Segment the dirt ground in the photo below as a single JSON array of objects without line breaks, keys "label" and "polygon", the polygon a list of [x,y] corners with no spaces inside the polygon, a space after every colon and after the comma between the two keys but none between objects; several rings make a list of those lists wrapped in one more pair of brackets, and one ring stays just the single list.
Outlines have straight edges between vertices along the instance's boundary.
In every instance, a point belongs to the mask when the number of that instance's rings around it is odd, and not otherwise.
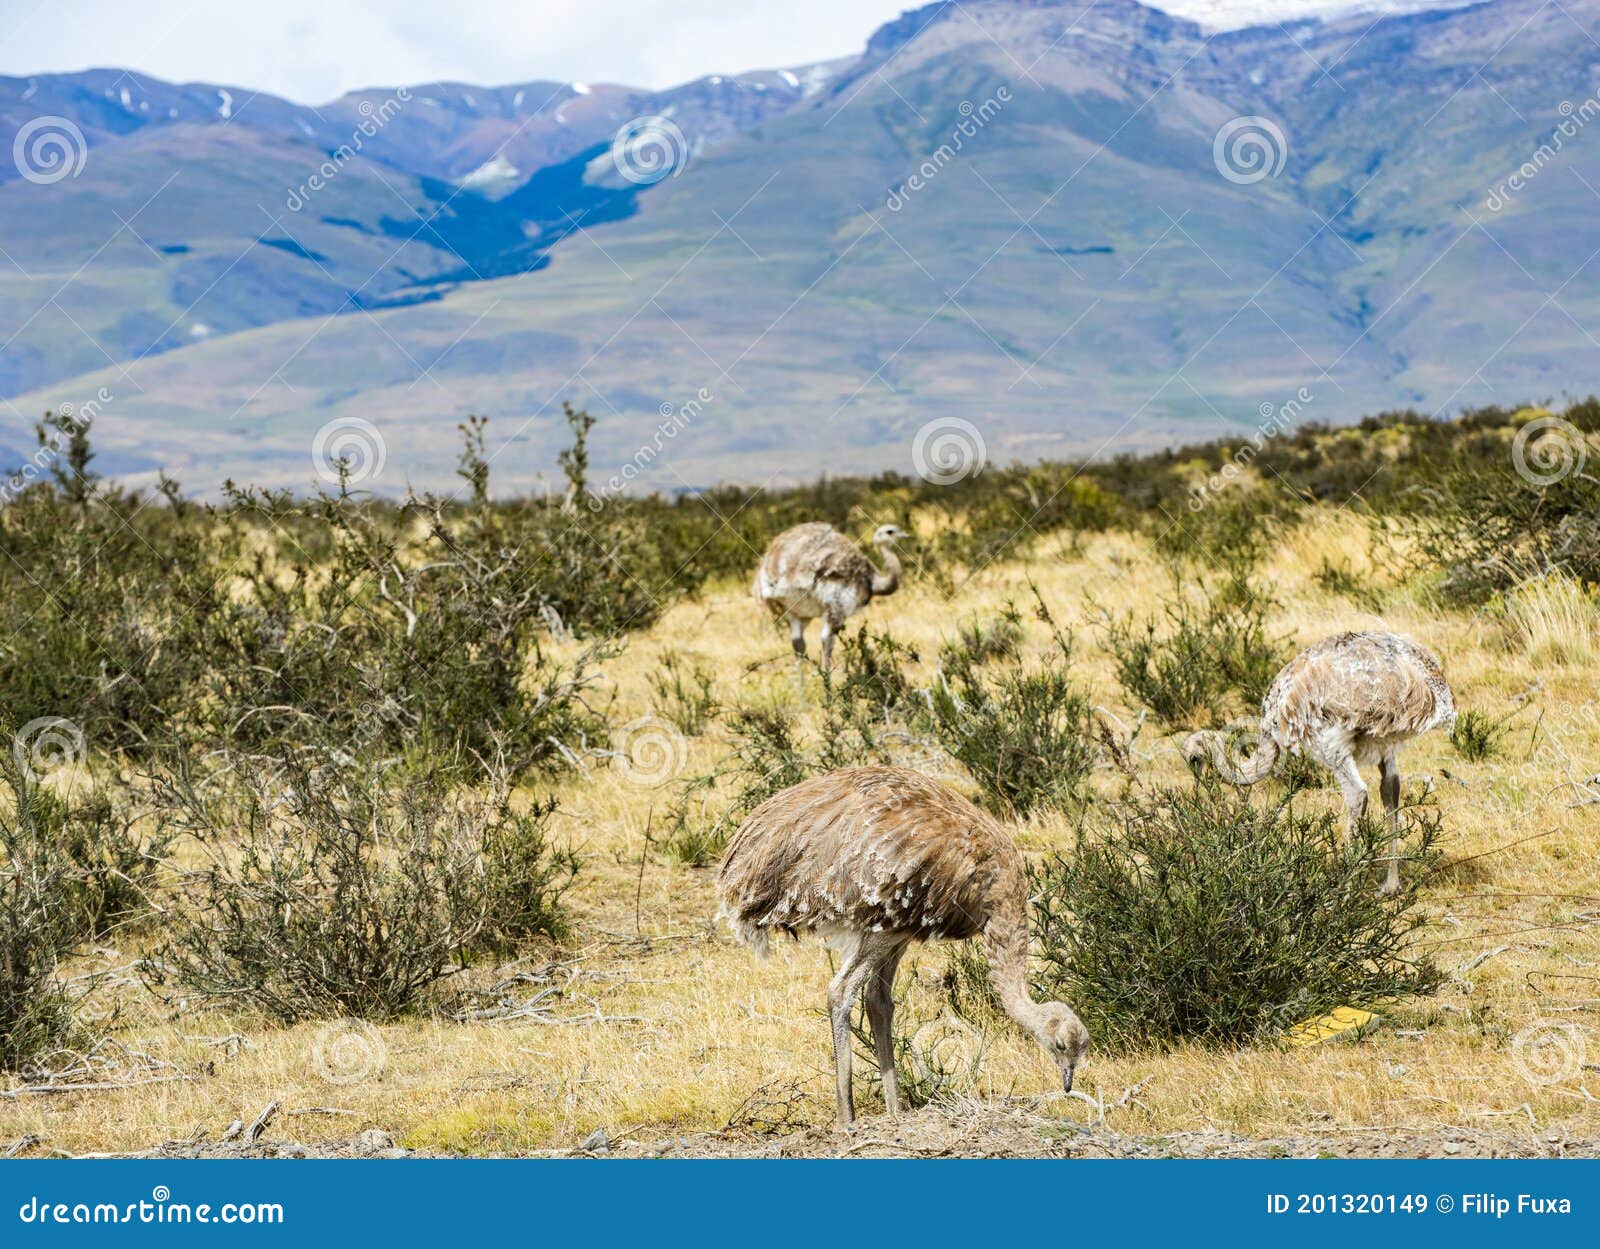
[{"label": "dirt ground", "polygon": [[[628,1137],[613,1141],[599,1130],[576,1149],[542,1151],[528,1156],[571,1158],[1061,1158],[1132,1159],[1175,1158],[1600,1158],[1600,1137],[1571,1137],[1564,1131],[1491,1131],[1443,1125],[1395,1132],[1380,1129],[1253,1138],[1215,1128],[1166,1135],[1132,1136],[1099,1127],[1082,1126],[1041,1115],[1030,1099],[1013,1099],[1016,1104],[958,1101],[925,1107],[895,1120],[863,1117],[852,1129],[818,1128],[757,1134],[732,1130],[662,1138]],[[376,1128],[344,1138],[307,1144],[285,1137],[270,1123],[256,1141],[202,1138],[167,1142],[154,1149],[118,1156],[156,1158],[402,1158],[436,1156],[397,1147],[391,1134]],[[25,1142],[12,1156],[41,1156],[42,1142]]]}]

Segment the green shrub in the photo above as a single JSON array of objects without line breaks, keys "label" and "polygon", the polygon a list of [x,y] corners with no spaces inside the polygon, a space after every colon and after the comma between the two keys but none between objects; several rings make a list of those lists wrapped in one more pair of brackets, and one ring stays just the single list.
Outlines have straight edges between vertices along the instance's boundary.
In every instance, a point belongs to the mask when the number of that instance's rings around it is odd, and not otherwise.
[{"label": "green shrub", "polygon": [[[79,726],[95,752],[144,756],[175,739],[201,750],[221,743],[259,751],[309,743],[373,758],[413,753],[468,770],[500,738],[515,770],[543,767],[604,741],[605,722],[585,702],[595,665],[614,651],[607,629],[635,609],[627,580],[599,570],[606,546],[627,540],[609,517],[579,525],[544,500],[519,508],[414,500],[402,507],[356,496],[345,477],[338,492],[298,501],[282,492],[227,488],[222,508],[187,504],[170,481],[163,481],[163,503],[96,482],[69,464],[59,481],[31,485],[0,509],[0,630],[10,639],[0,673],[0,701],[20,720],[63,715]],[[574,593],[605,630],[567,663],[551,660],[542,639],[567,625]]]},{"label": "green shrub", "polygon": [[0,663],[0,704],[18,724],[42,717],[65,717],[77,725],[95,750],[141,753],[188,705],[208,664],[204,646],[196,641],[197,625],[222,598],[204,515],[179,519],[169,507],[152,506],[143,497],[108,488],[61,491],[43,485],[32,487],[0,507],[0,634],[5,637],[4,663]]},{"label": "green shrub", "polygon": [[164,814],[204,855],[207,865],[186,875],[149,974],[157,987],[171,985],[207,1000],[245,1003],[286,1022],[325,1017],[389,1018],[418,1006],[479,947],[562,930],[559,898],[575,867],[569,855],[551,849],[543,832],[548,805],[520,815],[511,809],[506,774],[493,772],[486,793],[463,794],[432,775],[397,782],[363,766],[332,761],[314,765],[298,751],[270,761],[235,757],[230,772],[197,779],[182,762],[160,794]]},{"label": "green shrub", "polygon": [[998,615],[991,620],[986,621],[975,616],[958,624],[956,637],[945,644],[940,651],[940,665],[947,670],[978,665],[995,660],[1017,658],[1025,635],[1020,614],[1013,603],[1008,602]]},{"label": "green shrub", "polygon": [[1429,811],[1413,815],[1400,892],[1383,898],[1375,886],[1388,854],[1388,836],[1376,821],[1366,821],[1344,847],[1341,816],[1296,812],[1289,799],[1260,806],[1219,787],[1162,791],[1118,809],[1083,833],[1073,855],[1051,858],[1037,871],[1034,925],[1040,956],[1040,994],[1073,1002],[1098,1043],[1114,1051],[1191,1041],[1227,1045],[1271,1037],[1339,1005],[1375,1006],[1397,996],[1432,993],[1444,977],[1410,939],[1424,921],[1416,907],[1419,884],[1433,860],[1439,820]]},{"label": "green shrub", "polygon": [[[197,704],[210,712],[202,737],[257,752],[308,742],[365,759],[407,755],[456,772],[475,770],[491,753],[501,753],[515,774],[555,764],[605,740],[606,722],[585,701],[597,664],[616,650],[604,641],[580,649],[570,660],[556,662],[545,649],[551,617],[541,572],[523,548],[507,548],[498,515],[486,510],[457,515],[436,502],[410,505],[397,517],[341,494],[290,505],[278,496],[237,492],[231,503],[240,520],[256,516],[278,532],[286,512],[311,527],[327,548],[293,563],[260,551],[239,560],[240,584],[209,625],[207,640],[214,658]],[[418,520],[427,527],[418,550],[401,535]]]},{"label": "green shrub", "polygon": [[1479,604],[1527,579],[1528,574],[1561,571],[1580,582],[1600,583],[1600,492],[1591,468],[1583,468],[1600,442],[1600,404],[1592,398],[1569,406],[1558,425],[1549,425],[1550,416],[1532,410],[1504,416],[1479,430],[1471,454],[1447,456],[1411,517],[1411,529],[1427,559],[1443,570],[1444,596],[1460,602]]},{"label": "green shrub", "polygon": [[1288,655],[1282,641],[1270,636],[1268,622],[1275,603],[1269,594],[1240,575],[1233,575],[1202,589],[1198,602],[1177,582],[1162,619],[1107,618],[1103,642],[1111,655],[1120,683],[1132,698],[1145,705],[1171,725],[1187,725],[1204,718],[1214,722],[1224,719],[1230,705],[1241,701],[1256,706]]},{"label": "green shrub", "polygon": [[1193,496],[1191,502],[1200,504],[1166,509],[1154,521],[1156,529],[1155,545],[1162,553],[1203,566],[1225,570],[1240,578],[1263,559],[1294,520],[1297,509],[1295,501],[1280,490],[1266,485],[1251,489],[1235,488],[1216,498]]},{"label": "green shrub", "polygon": [[81,893],[82,881],[59,843],[62,808],[7,759],[0,760],[0,782],[9,792],[9,801],[0,811],[0,1069],[23,1072],[71,1040],[76,1029],[73,1001],[59,975],[59,965],[89,934]]},{"label": "green shrub", "polygon": [[[1043,666],[1028,666],[1017,660],[1000,665],[979,666],[963,652],[927,692],[926,721],[942,747],[967,768],[991,806],[1023,816],[1041,807],[1070,811],[1081,803],[1097,754],[1092,722],[1092,704],[1071,677],[1071,639],[1051,627],[1056,653]],[[1048,621],[1048,613],[1041,604],[1041,615]]]},{"label": "green shrub", "polygon": [[662,653],[658,667],[648,675],[655,694],[657,711],[686,736],[700,736],[719,710],[713,691],[714,675],[697,661],[692,665],[675,651],[667,650]]},{"label": "green shrub", "polygon": [[1459,714],[1452,728],[1450,742],[1463,759],[1473,762],[1482,761],[1498,753],[1501,740],[1507,729],[1504,721],[1497,721],[1477,709],[1467,709]]},{"label": "green shrub", "polygon": [[1330,771],[1301,752],[1288,752],[1281,755],[1273,773],[1278,782],[1291,794],[1306,790],[1323,788],[1333,781]]},{"label": "green shrub", "polygon": [[1371,611],[1381,610],[1383,599],[1382,593],[1368,581],[1354,573],[1347,560],[1335,563],[1324,557],[1312,576],[1317,584],[1326,591],[1346,598]]},{"label": "green shrub", "polygon": [[915,703],[915,687],[905,665],[919,662],[920,658],[914,649],[897,641],[885,629],[877,632],[864,628],[853,634],[847,634],[841,639],[839,677],[824,673],[824,703],[830,711],[852,717],[866,716],[887,720],[908,710]]},{"label": "green shrub", "polygon": [[170,847],[171,834],[126,810],[126,797],[99,789],[70,802],[47,790],[36,790],[32,796],[34,817],[40,834],[51,842],[69,870],[73,903],[89,936],[102,937],[121,927],[142,925],[154,912],[157,874]]},{"label": "green shrub", "polygon": [[570,932],[562,897],[579,871],[580,861],[574,850],[554,844],[547,826],[558,806],[554,797],[536,801],[523,811],[514,809],[504,789],[493,792],[493,801],[485,809],[479,844],[485,876],[483,885],[490,913],[478,945],[499,952],[508,952],[533,939],[563,940]]},{"label": "green shrub", "polygon": [[[718,859],[737,825],[726,818],[709,815],[704,801],[696,805],[692,789],[667,810],[663,835],[649,844],[660,848],[670,861],[692,868],[706,867]],[[700,778],[702,789],[709,787],[712,778]]]}]

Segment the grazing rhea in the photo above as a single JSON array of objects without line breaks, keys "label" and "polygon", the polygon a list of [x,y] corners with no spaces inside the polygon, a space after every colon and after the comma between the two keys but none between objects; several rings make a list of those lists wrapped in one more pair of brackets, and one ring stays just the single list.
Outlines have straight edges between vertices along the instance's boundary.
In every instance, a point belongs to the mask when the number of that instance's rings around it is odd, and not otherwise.
[{"label": "grazing rhea", "polygon": [[819,931],[840,951],[842,962],[828,989],[840,1125],[854,1121],[849,1018],[858,995],[863,995],[889,1115],[900,1113],[892,1039],[894,977],[902,955],[913,941],[984,938],[997,995],[1008,1014],[1050,1054],[1070,1092],[1075,1070],[1089,1043],[1087,1030],[1065,1003],[1033,1001],[1027,987],[1027,882],[1022,855],[1003,827],[964,798],[915,771],[890,766],[842,769],[795,785],[755,808],[730,843],[717,875],[723,911],[740,939],[764,956],[770,929]]},{"label": "grazing rhea", "polygon": [[830,667],[834,637],[849,616],[860,610],[873,598],[893,594],[898,588],[902,569],[894,547],[905,531],[890,523],[877,527],[872,540],[884,567],[881,573],[853,543],[825,522],[801,524],[783,532],[771,542],[761,560],[754,582],[754,596],[777,616],[789,621],[793,650],[800,661],[806,657],[804,628],[811,619],[822,618],[821,640],[823,667]]},{"label": "grazing rhea", "polygon": [[1456,717],[1453,695],[1436,656],[1413,640],[1388,632],[1354,632],[1327,638],[1305,649],[1277,673],[1262,702],[1259,744],[1252,755],[1230,762],[1220,732],[1198,732],[1186,738],[1182,751],[1196,770],[1208,760],[1231,783],[1253,785],[1270,773],[1282,751],[1303,754],[1332,770],[1342,788],[1348,820],[1345,838],[1365,814],[1368,792],[1358,767],[1376,762],[1381,772],[1380,790],[1393,843],[1383,893],[1399,889],[1398,828],[1401,782],[1397,759],[1398,748],[1411,738],[1437,728],[1450,728]]}]

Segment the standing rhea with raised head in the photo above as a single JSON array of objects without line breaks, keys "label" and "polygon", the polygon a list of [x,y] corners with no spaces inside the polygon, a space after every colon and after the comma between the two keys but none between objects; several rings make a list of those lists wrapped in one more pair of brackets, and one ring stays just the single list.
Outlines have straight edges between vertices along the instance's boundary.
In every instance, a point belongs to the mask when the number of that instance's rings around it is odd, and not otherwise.
[{"label": "standing rhea with raised head", "polygon": [[806,653],[804,630],[809,621],[819,617],[823,620],[821,638],[823,666],[830,666],[834,637],[849,616],[860,610],[873,598],[893,594],[898,588],[902,569],[894,547],[905,532],[893,523],[878,526],[872,540],[884,568],[880,571],[852,542],[825,522],[797,525],[774,538],[763,555],[754,582],[754,596],[775,615],[789,621],[793,651],[802,662]]},{"label": "standing rhea with raised head", "polygon": [[756,807],[732,839],[717,874],[723,912],[741,940],[764,956],[771,929],[820,931],[841,954],[842,962],[828,989],[840,1125],[854,1121],[849,1020],[857,997],[863,995],[889,1115],[900,1111],[892,1038],[894,977],[903,953],[913,941],[958,940],[983,936],[993,981],[1004,1010],[1051,1055],[1070,1093],[1075,1069],[1089,1045],[1088,1033],[1072,1009],[1059,1002],[1035,1003],[1028,990],[1026,970],[1028,943],[1027,880],[1021,853],[1001,825],[966,799],[909,768],[862,767],[843,769],[797,784]]},{"label": "standing rhea with raised head", "polygon": [[1303,754],[1333,771],[1343,791],[1347,815],[1346,839],[1366,812],[1368,791],[1358,768],[1377,762],[1381,772],[1380,790],[1392,841],[1384,893],[1399,889],[1399,810],[1401,785],[1396,753],[1407,740],[1437,728],[1451,728],[1457,715],[1453,697],[1437,657],[1412,639],[1388,632],[1352,632],[1327,638],[1303,650],[1276,675],[1262,702],[1259,744],[1252,754],[1230,761],[1221,732],[1196,732],[1184,740],[1183,752],[1195,769],[1209,761],[1228,782],[1252,786],[1270,773],[1282,751]]}]

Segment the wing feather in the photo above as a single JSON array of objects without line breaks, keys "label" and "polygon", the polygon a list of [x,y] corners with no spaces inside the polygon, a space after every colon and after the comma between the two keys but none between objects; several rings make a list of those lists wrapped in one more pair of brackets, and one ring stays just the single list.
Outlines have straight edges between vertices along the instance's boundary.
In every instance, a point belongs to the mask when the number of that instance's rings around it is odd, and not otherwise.
[{"label": "wing feather", "polygon": [[967,800],[919,773],[900,768],[858,768],[839,771],[791,787],[754,810],[730,843],[717,878],[725,912],[743,931],[771,928],[886,930],[908,932],[924,939],[963,939],[981,931],[994,881],[999,877],[1021,878],[1021,856],[1002,828]]},{"label": "wing feather", "polygon": [[1395,634],[1370,632],[1342,634],[1322,640],[1298,654],[1276,677],[1263,702],[1263,722],[1281,743],[1302,746],[1321,728],[1333,726],[1376,737],[1402,736],[1423,733],[1448,721],[1454,714],[1453,698],[1436,656],[1415,642]]}]

